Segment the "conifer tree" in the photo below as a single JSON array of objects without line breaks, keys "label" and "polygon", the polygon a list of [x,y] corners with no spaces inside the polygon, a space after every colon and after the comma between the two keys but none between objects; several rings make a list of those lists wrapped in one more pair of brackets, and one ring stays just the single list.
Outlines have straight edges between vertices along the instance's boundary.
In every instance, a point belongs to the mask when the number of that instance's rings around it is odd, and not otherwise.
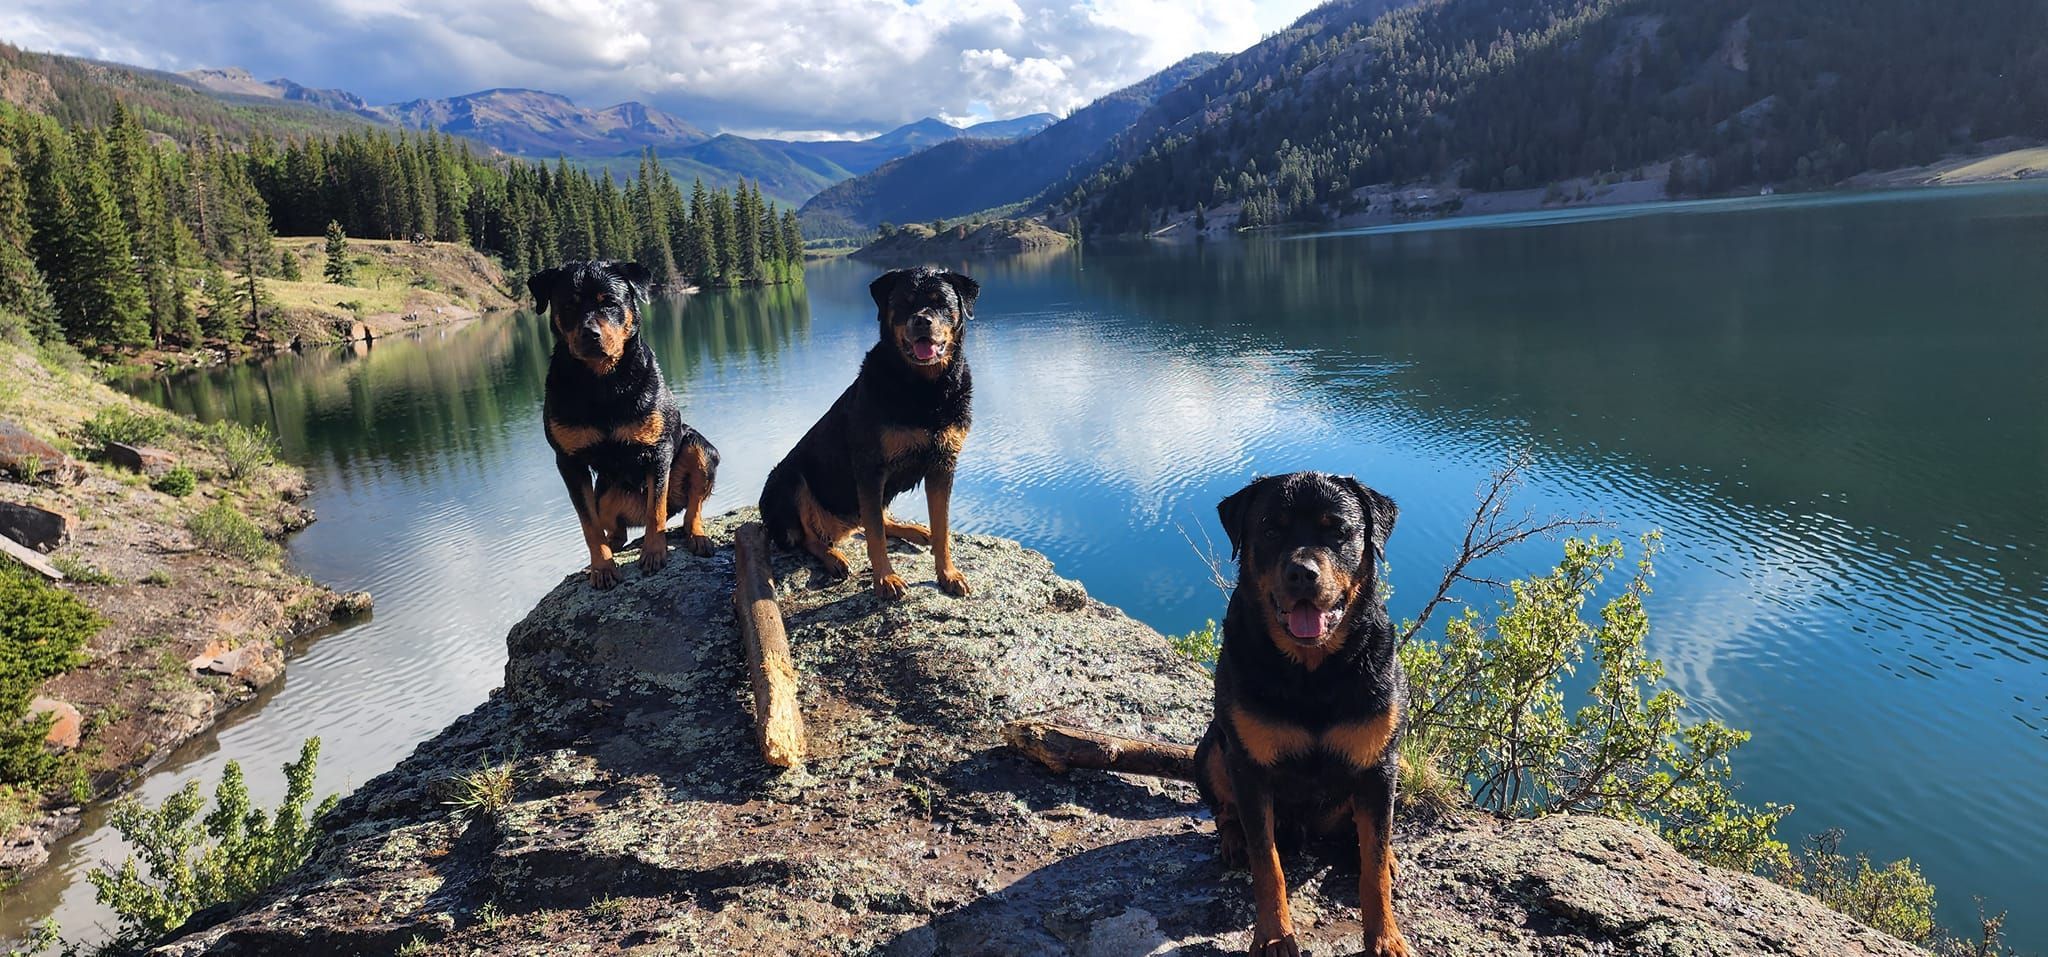
[{"label": "conifer tree", "polygon": [[71,274],[66,276],[58,302],[60,317],[72,341],[113,347],[138,346],[149,341],[146,294],[138,277],[126,227],[103,150],[87,139],[76,140],[75,177],[71,185],[77,219],[72,231]]},{"label": "conifer tree", "polygon": [[323,273],[327,282],[339,285],[353,285],[354,266],[350,259],[350,252],[345,231],[339,222],[331,220],[326,228],[324,251],[326,260]]}]

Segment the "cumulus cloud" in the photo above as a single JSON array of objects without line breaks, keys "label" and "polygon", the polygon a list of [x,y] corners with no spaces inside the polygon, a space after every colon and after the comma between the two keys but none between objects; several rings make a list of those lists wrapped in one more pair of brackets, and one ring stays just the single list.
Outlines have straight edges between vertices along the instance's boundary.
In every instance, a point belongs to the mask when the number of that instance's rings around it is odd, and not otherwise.
[{"label": "cumulus cloud", "polygon": [[456,94],[499,85],[555,89],[591,106],[638,98],[718,129],[874,129],[930,115],[983,118],[1068,110],[1202,49],[1235,52],[1304,12],[1314,0],[523,0],[312,0],[248,3],[212,0],[13,0],[0,15],[0,38],[22,46],[168,69],[244,66],[260,77],[286,76],[308,85],[348,89],[376,102]]}]

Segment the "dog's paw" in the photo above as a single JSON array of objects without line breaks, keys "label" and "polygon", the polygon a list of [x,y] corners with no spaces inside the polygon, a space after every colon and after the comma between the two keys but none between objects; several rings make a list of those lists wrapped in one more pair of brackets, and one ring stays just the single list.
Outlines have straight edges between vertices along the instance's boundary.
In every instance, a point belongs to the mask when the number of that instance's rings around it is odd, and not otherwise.
[{"label": "dog's paw", "polygon": [[822,575],[828,584],[834,584],[844,581],[850,576],[851,570],[847,560],[841,555],[835,552],[830,552],[821,558],[821,563],[823,567]]},{"label": "dog's paw", "polygon": [[941,589],[948,594],[958,597],[966,597],[972,594],[972,589],[962,574],[955,567],[938,570],[937,581]]},{"label": "dog's paw", "polygon": [[1417,957],[1416,953],[1397,930],[1366,938],[1364,953],[1370,957]]},{"label": "dog's paw", "polygon": [[880,597],[887,600],[896,600],[903,597],[907,589],[904,580],[897,574],[892,573],[876,577],[874,584],[874,592]]},{"label": "dog's paw", "polygon": [[666,565],[668,558],[668,549],[664,536],[648,536],[641,545],[640,569],[642,576],[651,576],[661,571]]},{"label": "dog's paw", "polygon": [[892,529],[890,536],[916,546],[930,546],[930,530],[925,526],[914,523],[900,523]]},{"label": "dog's paw", "polygon": [[1262,936],[1255,931],[1249,953],[1253,957],[1301,957],[1301,950],[1294,934],[1289,932],[1270,939],[1262,940]]},{"label": "dog's paw", "polygon": [[591,566],[588,572],[588,579],[590,586],[594,589],[602,591],[611,589],[621,581],[618,567],[610,561],[602,564]]},{"label": "dog's paw", "polygon": [[709,557],[714,551],[713,541],[708,536],[700,535],[690,535],[685,538],[684,545],[685,549],[697,557]]},{"label": "dog's paw", "polygon": [[1219,826],[1219,858],[1225,870],[1244,870],[1248,868],[1248,856],[1245,839],[1240,829],[1233,823],[1228,827]]}]

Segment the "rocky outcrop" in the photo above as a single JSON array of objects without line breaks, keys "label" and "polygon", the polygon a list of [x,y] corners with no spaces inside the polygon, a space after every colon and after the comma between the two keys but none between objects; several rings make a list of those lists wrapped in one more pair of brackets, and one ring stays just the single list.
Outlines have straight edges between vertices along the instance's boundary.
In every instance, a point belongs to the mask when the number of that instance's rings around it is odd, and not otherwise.
[{"label": "rocky outcrop", "polygon": [[891,264],[953,259],[975,255],[1004,254],[1063,249],[1073,244],[1072,237],[1034,220],[996,220],[973,226],[961,224],[938,230],[922,224],[907,224],[890,235],[877,239],[851,254],[854,258]]},{"label": "rocky outcrop", "polygon": [[[662,572],[599,594],[571,576],[510,632],[505,684],[488,701],[342,803],[314,860],[249,911],[162,946],[159,955],[388,953],[417,939],[441,954],[649,953],[1087,955],[1243,952],[1252,918],[1246,876],[1220,868],[1212,826],[1187,784],[1080,771],[1058,777],[1000,747],[1002,722],[1031,715],[1133,735],[1192,741],[1207,717],[1208,674],[1172,653],[1162,637],[1058,576],[1046,558],[1005,540],[968,535],[955,550],[976,595],[954,600],[932,588],[929,555],[905,552],[896,566],[914,586],[901,603],[880,603],[859,580],[820,588],[807,558],[780,556],[781,599],[810,735],[809,765],[776,773],[760,762],[749,725],[743,657],[728,600],[734,579],[731,516],[710,525],[722,548],[709,559],[678,554]],[[1645,829],[1575,816],[1513,822],[1478,816],[1427,821],[1402,818],[1397,909],[1422,954],[1913,954],[1911,949],[1774,884],[1690,862]],[[1290,863],[1298,918],[1312,953],[1349,953],[1358,947],[1354,869],[1305,857]],[[508,767],[506,788],[455,788],[466,774]]]}]

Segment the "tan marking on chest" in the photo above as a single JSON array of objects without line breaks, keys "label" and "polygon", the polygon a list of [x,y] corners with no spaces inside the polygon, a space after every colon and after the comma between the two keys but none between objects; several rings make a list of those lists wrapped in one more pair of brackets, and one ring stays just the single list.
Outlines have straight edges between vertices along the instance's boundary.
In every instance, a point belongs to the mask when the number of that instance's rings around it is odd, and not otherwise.
[{"label": "tan marking on chest", "polygon": [[563,451],[572,454],[578,453],[600,442],[606,437],[603,431],[589,426],[571,425],[550,421],[547,425],[547,433]]},{"label": "tan marking on chest", "polygon": [[1399,721],[1399,705],[1396,701],[1385,713],[1367,721],[1339,724],[1324,731],[1321,740],[1322,749],[1340,755],[1356,767],[1369,768],[1377,765],[1385,754]]},{"label": "tan marking on chest", "polygon": [[612,430],[611,438],[619,442],[636,445],[648,446],[657,444],[662,437],[666,420],[658,408],[641,421],[618,426]]},{"label": "tan marking on chest", "polygon": [[936,443],[950,456],[957,456],[966,441],[969,429],[964,425],[949,427],[941,432]]},{"label": "tan marking on chest", "polygon": [[1255,763],[1265,766],[1273,766],[1286,757],[1307,752],[1315,741],[1306,729],[1294,725],[1270,721],[1253,714],[1238,706],[1233,706],[1228,713],[1237,739]]},{"label": "tan marking on chest", "polygon": [[932,432],[922,429],[893,427],[884,429],[881,434],[881,448],[883,459],[889,461],[919,456],[931,448],[933,444]]}]

